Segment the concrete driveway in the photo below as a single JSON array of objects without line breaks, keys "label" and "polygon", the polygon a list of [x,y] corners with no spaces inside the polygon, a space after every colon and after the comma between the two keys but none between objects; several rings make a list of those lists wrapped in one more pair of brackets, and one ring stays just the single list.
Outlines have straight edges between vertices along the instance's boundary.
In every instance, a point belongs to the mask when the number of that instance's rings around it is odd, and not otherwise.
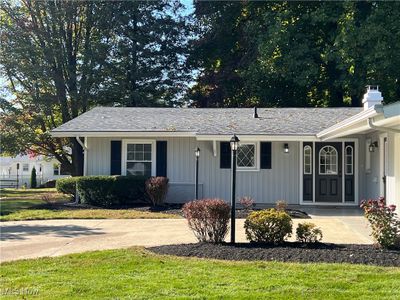
[{"label": "concrete driveway", "polygon": [[[195,238],[187,226],[186,219],[167,219],[163,220],[147,219],[105,219],[101,220],[56,220],[0,222],[0,262],[13,260],[49,256],[56,256],[93,250],[114,249],[135,246],[153,246],[158,245],[196,242]],[[315,216],[310,220],[294,219],[294,229],[299,222],[310,221],[321,227],[324,237],[323,242],[346,243],[360,243],[365,244],[372,243],[366,221],[361,216]],[[243,226],[244,220],[240,218],[237,222],[237,242],[246,242]]]}]

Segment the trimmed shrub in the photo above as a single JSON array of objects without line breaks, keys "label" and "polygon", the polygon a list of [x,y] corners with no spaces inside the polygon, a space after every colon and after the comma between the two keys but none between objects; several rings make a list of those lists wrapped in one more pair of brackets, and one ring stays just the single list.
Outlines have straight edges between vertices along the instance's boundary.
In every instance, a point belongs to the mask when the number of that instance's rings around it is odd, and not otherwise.
[{"label": "trimmed shrub", "polygon": [[254,204],[254,199],[249,196],[245,196],[241,198],[240,198],[239,202],[242,206],[244,210],[251,210],[253,208]]},{"label": "trimmed shrub", "polygon": [[81,177],[77,180],[78,192],[81,199],[82,203],[103,207],[111,207],[126,206],[144,200],[144,194],[145,178],[133,176],[88,176],[86,177]]},{"label": "trimmed shrub", "polygon": [[114,176],[115,180],[113,187],[113,192],[119,200],[119,205],[125,206],[129,206],[140,203],[145,203],[150,202],[148,198],[145,191],[145,185],[146,177],[142,176]]},{"label": "trimmed shrub", "polygon": [[36,170],[35,167],[33,167],[31,172],[30,185],[31,188],[36,188],[37,186]]},{"label": "trimmed shrub", "polygon": [[76,183],[79,178],[82,178],[80,177],[68,177],[66,178],[62,178],[57,180],[56,183],[56,188],[58,192],[70,195],[75,195],[76,191]]},{"label": "trimmed shrub", "polygon": [[169,179],[166,177],[151,177],[145,182],[145,186],[146,192],[149,197],[151,201],[153,206],[160,205],[162,205],[165,199],[168,189],[168,185]]},{"label": "trimmed shrub", "polygon": [[287,213],[283,211],[279,211],[273,208],[269,209],[253,212],[246,218],[244,226],[247,239],[252,242],[267,243],[275,243],[273,244],[281,243],[286,239],[284,238],[290,237],[292,232],[292,222],[291,218]]},{"label": "trimmed shrub", "polygon": [[386,206],[384,197],[380,197],[378,200],[369,199],[368,201],[364,200],[361,204],[361,208],[363,208],[365,216],[369,222],[372,230],[372,236],[378,244],[382,247],[387,248],[396,247],[400,247],[400,220],[395,212],[396,206],[392,205]]},{"label": "trimmed shrub", "polygon": [[110,176],[89,176],[85,177],[81,177],[77,182],[78,192],[82,203],[88,204],[96,206],[107,207],[117,206],[119,203],[119,199],[115,194],[113,188],[114,183],[117,178]]},{"label": "trimmed shrub", "polygon": [[323,236],[322,233],[321,229],[316,227],[315,223],[305,222],[303,223],[299,223],[297,228],[296,231],[296,237],[299,242],[306,243],[315,243],[321,241]]},{"label": "trimmed shrub", "polygon": [[275,206],[276,210],[281,211],[286,211],[288,207],[288,205],[286,201],[284,200],[277,200]]},{"label": "trimmed shrub", "polygon": [[189,202],[184,205],[182,210],[190,228],[196,237],[201,242],[206,242],[219,243],[223,242],[228,231],[228,224],[230,217],[230,206],[224,201],[220,199],[203,199]]}]

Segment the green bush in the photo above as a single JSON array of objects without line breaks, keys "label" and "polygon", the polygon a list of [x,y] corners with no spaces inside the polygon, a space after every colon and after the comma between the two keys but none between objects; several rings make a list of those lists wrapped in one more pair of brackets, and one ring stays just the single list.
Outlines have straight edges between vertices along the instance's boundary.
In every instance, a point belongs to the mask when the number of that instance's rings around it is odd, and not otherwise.
[{"label": "green bush", "polygon": [[133,176],[88,176],[86,177],[80,177],[77,183],[79,196],[80,196],[82,203],[103,207],[111,207],[126,206],[135,203],[145,201],[145,178]]},{"label": "green bush", "polygon": [[149,202],[148,198],[145,191],[145,184],[146,178],[141,176],[117,176],[113,186],[113,192],[120,200],[120,205],[131,206],[129,205],[145,202]]},{"label": "green bush", "polygon": [[35,167],[33,167],[31,172],[30,185],[31,188],[36,188],[37,186],[36,171]]},{"label": "green bush", "polygon": [[66,178],[62,178],[57,180],[56,183],[56,188],[58,192],[70,195],[75,195],[76,191],[76,183],[79,178],[82,178],[80,177],[68,177]]},{"label": "green bush", "polygon": [[113,186],[116,178],[111,176],[89,176],[80,178],[77,182],[78,192],[82,203],[98,206],[107,207],[117,206],[119,204],[119,200],[117,196],[114,192]]},{"label": "green bush", "polygon": [[306,243],[315,243],[321,241],[323,236],[322,233],[321,229],[316,227],[315,223],[305,222],[303,223],[299,223],[297,228],[296,231],[296,237],[299,242]]},{"label": "green bush", "polygon": [[283,211],[279,211],[273,208],[269,209],[253,212],[246,218],[244,226],[247,239],[252,242],[267,243],[282,243],[286,238],[291,236],[292,230],[292,222],[291,218],[287,213]]}]

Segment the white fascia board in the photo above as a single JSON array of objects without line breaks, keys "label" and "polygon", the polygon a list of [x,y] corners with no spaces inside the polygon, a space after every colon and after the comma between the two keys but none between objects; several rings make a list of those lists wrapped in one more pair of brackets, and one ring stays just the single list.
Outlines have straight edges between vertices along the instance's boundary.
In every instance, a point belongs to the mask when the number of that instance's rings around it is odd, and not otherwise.
[{"label": "white fascia board", "polygon": [[[237,134],[237,135],[241,141],[320,141],[315,135],[245,135]],[[196,138],[199,141],[229,141],[233,135],[231,134],[227,135],[197,135]]]},{"label": "white fascia board", "polygon": [[[375,117],[382,113],[382,105],[376,105],[351,117],[328,128],[320,132],[316,136],[318,138],[323,140],[340,137],[360,132],[368,129],[367,123],[366,123],[369,118]],[[365,122],[358,127],[351,130],[349,128],[361,122]]]},{"label": "white fascia board", "polygon": [[145,131],[141,132],[117,131],[108,131],[96,132],[74,131],[51,131],[50,133],[52,137],[58,137],[62,138],[67,137],[194,137],[197,135],[193,132],[156,132],[152,131],[146,132]]},{"label": "white fascia board", "polygon": [[[232,136],[231,134],[223,135],[205,135],[197,134],[193,132],[133,132],[115,131],[103,132],[65,131],[51,131],[50,133],[52,137],[195,137],[199,141],[224,141],[229,140]],[[241,140],[259,141],[263,140],[274,141],[318,141],[315,135],[238,135]]]}]

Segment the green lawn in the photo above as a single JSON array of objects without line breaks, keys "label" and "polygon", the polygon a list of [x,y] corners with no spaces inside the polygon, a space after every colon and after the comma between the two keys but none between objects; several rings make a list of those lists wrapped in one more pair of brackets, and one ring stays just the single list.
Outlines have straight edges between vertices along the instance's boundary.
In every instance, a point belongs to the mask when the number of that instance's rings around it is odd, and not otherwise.
[{"label": "green lawn", "polygon": [[11,199],[16,199],[27,198],[32,199],[41,200],[42,196],[51,194],[50,195],[54,198],[59,199],[65,199],[66,197],[65,195],[58,193],[57,192],[55,188],[25,189],[19,188],[21,189],[6,188],[2,188],[4,189],[0,189],[0,198]]},{"label": "green lawn", "polygon": [[69,201],[66,195],[57,193],[55,189],[29,189],[25,190],[5,189],[0,189],[1,196],[0,205],[0,221],[38,220],[55,219],[145,219],[179,218],[179,216],[171,214],[154,212],[149,212],[132,209],[100,209],[65,207],[61,207],[58,205],[47,205],[47,202],[41,199],[45,195],[50,196],[54,204]]},{"label": "green lawn", "polygon": [[140,248],[135,249],[89,252],[54,258],[46,258],[5,263],[1,264],[1,291],[25,289],[34,289],[39,294],[28,298],[47,299],[151,299],[157,298],[166,299],[178,298],[183,299],[217,299],[347,299],[400,299],[400,268],[389,268],[342,264],[307,264],[264,262],[233,262],[199,259],[177,258],[152,254]]}]

